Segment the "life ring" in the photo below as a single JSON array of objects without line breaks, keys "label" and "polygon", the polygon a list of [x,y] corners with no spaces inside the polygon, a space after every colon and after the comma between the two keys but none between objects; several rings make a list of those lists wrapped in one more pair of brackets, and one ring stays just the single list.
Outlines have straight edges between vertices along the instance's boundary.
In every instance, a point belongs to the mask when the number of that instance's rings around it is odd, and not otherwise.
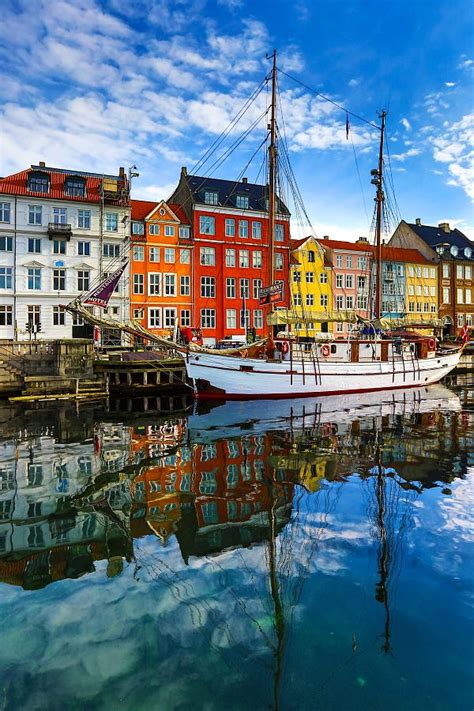
[{"label": "life ring", "polygon": [[427,343],[428,347],[428,350],[432,351],[435,350],[436,344],[435,340],[434,338],[430,338]]},{"label": "life ring", "polygon": [[330,347],[326,344],[321,347],[321,355],[325,357],[329,356],[330,354]]},{"label": "life ring", "polygon": [[289,351],[290,345],[289,347],[289,343],[287,340],[283,340],[281,344],[281,351],[283,355],[286,355]]}]

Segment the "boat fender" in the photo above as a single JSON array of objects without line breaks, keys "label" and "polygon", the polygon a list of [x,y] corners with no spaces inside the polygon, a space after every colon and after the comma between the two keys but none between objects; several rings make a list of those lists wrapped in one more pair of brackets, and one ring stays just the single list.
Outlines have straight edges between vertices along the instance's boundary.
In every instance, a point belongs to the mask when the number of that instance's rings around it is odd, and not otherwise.
[{"label": "boat fender", "polygon": [[434,338],[430,338],[428,341],[428,349],[431,351],[435,350],[436,343]]},{"label": "boat fender", "polygon": [[285,340],[281,342],[281,350],[282,354],[286,355],[289,351],[289,342]]},{"label": "boat fender", "polygon": [[322,356],[326,357],[330,355],[330,347],[326,344],[321,347],[321,352]]}]

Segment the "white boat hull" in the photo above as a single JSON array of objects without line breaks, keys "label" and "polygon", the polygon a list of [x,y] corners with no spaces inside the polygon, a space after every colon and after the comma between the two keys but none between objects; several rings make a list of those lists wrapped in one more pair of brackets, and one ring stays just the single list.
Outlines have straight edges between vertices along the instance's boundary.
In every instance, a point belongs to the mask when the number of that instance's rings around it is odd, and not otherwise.
[{"label": "white boat hull", "polygon": [[300,397],[364,392],[423,386],[438,382],[457,366],[461,351],[446,354],[437,354],[427,358],[352,363],[348,362],[327,362],[299,361],[291,364],[287,361],[268,361],[257,359],[233,357],[207,353],[189,353],[186,357],[187,376],[194,382],[195,397],[211,399],[258,399]]}]

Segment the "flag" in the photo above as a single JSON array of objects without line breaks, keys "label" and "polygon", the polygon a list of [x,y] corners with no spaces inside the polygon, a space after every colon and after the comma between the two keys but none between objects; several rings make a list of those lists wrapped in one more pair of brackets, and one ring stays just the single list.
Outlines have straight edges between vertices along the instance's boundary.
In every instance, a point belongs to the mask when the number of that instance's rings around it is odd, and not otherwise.
[{"label": "flag", "polygon": [[96,287],[88,293],[83,301],[84,304],[92,304],[102,308],[106,308],[113,292],[127,265],[127,260],[121,267],[107,277]]},{"label": "flag", "polygon": [[346,140],[350,139],[349,138],[350,125],[349,120],[349,115],[347,111],[346,113]]},{"label": "flag", "polygon": [[468,341],[469,339],[469,329],[467,325],[465,324],[462,329],[460,333],[460,337],[461,339],[464,343]]}]

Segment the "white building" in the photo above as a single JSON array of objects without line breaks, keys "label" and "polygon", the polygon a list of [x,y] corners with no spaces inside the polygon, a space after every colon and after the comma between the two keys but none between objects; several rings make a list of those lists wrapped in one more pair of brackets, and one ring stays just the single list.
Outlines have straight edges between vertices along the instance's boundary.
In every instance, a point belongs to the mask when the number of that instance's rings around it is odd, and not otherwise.
[{"label": "white building", "polygon": [[[129,184],[123,168],[114,176],[51,168],[41,163],[19,173],[0,179],[0,339],[30,339],[30,330],[37,331],[36,338],[53,339],[90,336],[90,328],[60,308],[99,283],[100,279],[117,269],[128,255],[130,227]],[[127,319],[129,315],[129,289],[127,268],[109,304],[108,312],[116,317]]]}]

